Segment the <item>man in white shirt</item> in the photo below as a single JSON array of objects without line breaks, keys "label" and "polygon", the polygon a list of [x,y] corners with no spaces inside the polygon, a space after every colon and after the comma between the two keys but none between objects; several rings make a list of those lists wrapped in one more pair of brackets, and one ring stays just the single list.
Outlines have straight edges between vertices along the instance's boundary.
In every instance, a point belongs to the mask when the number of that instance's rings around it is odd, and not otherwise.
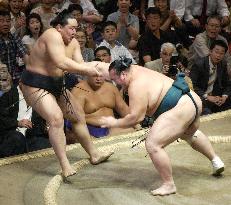
[{"label": "man in white shirt", "polygon": [[[183,19],[183,18],[185,11],[185,0],[170,0],[170,10],[176,11],[175,12],[177,17],[181,19]],[[148,3],[148,7],[154,7],[154,4],[155,0],[149,0]]]}]

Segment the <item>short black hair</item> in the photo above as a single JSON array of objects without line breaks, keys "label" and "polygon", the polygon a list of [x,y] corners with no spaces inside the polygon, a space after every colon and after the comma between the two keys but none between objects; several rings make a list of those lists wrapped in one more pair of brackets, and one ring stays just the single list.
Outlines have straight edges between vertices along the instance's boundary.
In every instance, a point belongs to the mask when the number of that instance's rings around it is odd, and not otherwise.
[{"label": "short black hair", "polygon": [[68,19],[73,19],[73,17],[70,12],[66,9],[65,9],[59,13],[58,14],[50,23],[51,26],[54,27],[55,27],[60,24],[62,26],[64,26],[68,24],[68,20],[67,22]]},{"label": "short black hair", "polygon": [[150,8],[146,9],[145,13],[145,17],[146,17],[151,14],[156,14],[160,16],[161,18],[161,13],[159,8],[155,7],[148,7]]},{"label": "short black hair", "polygon": [[0,16],[9,16],[10,18],[10,11],[7,9],[1,9],[0,12]]},{"label": "short black hair", "polygon": [[116,28],[117,30],[117,24],[115,22],[111,21],[107,21],[103,23],[102,28],[103,33],[105,29],[107,26],[112,26]]},{"label": "short black hair", "polygon": [[96,57],[96,53],[101,50],[106,50],[106,51],[109,55],[110,57],[111,55],[110,49],[105,46],[100,46],[98,47],[94,50],[94,54]]},{"label": "short black hair", "polygon": [[70,4],[68,8],[68,12],[72,13],[74,11],[80,11],[81,14],[83,14],[83,7],[82,9],[81,5],[77,4]]},{"label": "short black hair", "polygon": [[120,75],[122,71],[128,70],[130,67],[132,63],[132,59],[130,58],[128,58],[124,56],[120,56],[120,58],[121,59],[115,60],[111,63],[109,67],[109,71],[112,71],[110,70],[115,69],[117,75]]},{"label": "short black hair", "polygon": [[215,19],[219,21],[221,23],[222,22],[222,18],[218,15],[217,14],[213,14],[213,15],[208,16],[206,20],[206,24],[208,24],[208,23],[211,19]]},{"label": "short black hair", "polygon": [[228,49],[228,45],[226,44],[227,43],[222,40],[216,40],[212,42],[210,48],[211,51],[215,46],[220,46],[224,48],[225,48],[225,51],[226,53]]}]

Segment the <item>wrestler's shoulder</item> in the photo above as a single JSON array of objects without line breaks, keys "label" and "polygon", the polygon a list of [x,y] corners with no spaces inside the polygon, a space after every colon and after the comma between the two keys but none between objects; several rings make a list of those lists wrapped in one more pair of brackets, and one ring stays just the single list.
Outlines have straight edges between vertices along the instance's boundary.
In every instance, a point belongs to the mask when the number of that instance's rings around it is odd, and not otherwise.
[{"label": "wrestler's shoulder", "polygon": [[50,28],[45,31],[43,33],[41,37],[42,38],[43,38],[49,39],[54,38],[52,39],[57,38],[55,39],[60,38],[61,40],[61,36],[59,32],[54,28]]}]

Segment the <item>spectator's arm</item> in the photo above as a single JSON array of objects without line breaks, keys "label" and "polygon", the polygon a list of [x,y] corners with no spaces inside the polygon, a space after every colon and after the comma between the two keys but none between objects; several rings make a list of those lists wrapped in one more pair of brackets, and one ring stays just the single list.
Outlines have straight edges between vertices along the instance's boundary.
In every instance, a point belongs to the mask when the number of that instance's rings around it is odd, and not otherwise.
[{"label": "spectator's arm", "polygon": [[146,0],[141,0],[140,3],[140,12],[141,18],[144,22],[146,20],[145,13],[145,8]]},{"label": "spectator's arm", "polygon": [[130,24],[128,23],[126,26],[127,30],[131,37],[131,39],[136,40],[138,40],[139,34],[139,22],[138,17],[135,22]]},{"label": "spectator's arm", "polygon": [[150,45],[150,42],[147,42],[147,40],[145,40],[145,37],[141,36],[138,41],[138,48],[140,61],[141,60],[141,57],[144,62],[145,63],[151,61],[152,59],[151,53],[152,53],[151,49],[149,45]]},{"label": "spectator's arm", "polygon": [[209,55],[210,50],[209,49],[207,45],[206,39],[201,36],[197,35],[195,41],[194,39],[194,43],[192,45],[199,57],[204,57],[208,55]]},{"label": "spectator's arm", "polygon": [[164,22],[161,26],[160,29],[164,31],[168,30],[169,29],[172,22],[172,18],[170,15]]},{"label": "spectator's arm", "polygon": [[103,18],[103,16],[101,15],[97,16],[99,15],[91,14],[87,14],[89,15],[83,15],[83,20],[87,22],[94,23],[98,23],[102,22]]},{"label": "spectator's arm", "polygon": [[123,47],[125,48],[125,56],[128,58],[132,59],[132,64],[136,64],[136,62],[133,57],[132,55],[127,48]]},{"label": "spectator's arm", "polygon": [[20,57],[25,58],[29,52],[28,51],[26,47],[23,43],[21,39],[18,35],[15,35],[15,40],[17,47],[17,53],[18,53]]},{"label": "spectator's arm", "polygon": [[228,9],[227,2],[226,4],[225,0],[219,0],[217,1],[218,5],[217,12],[218,12],[220,16],[225,17],[225,16],[229,17],[230,13]]},{"label": "spectator's arm", "polygon": [[176,15],[179,19],[183,19],[184,13],[185,15],[185,5],[186,7],[185,2],[185,0],[171,0],[170,3],[170,10],[174,10],[176,14]]},{"label": "spectator's arm", "polygon": [[194,18],[191,13],[192,3],[194,3],[190,0],[185,0],[185,7],[184,20],[187,21],[191,21],[193,18],[194,20]]}]

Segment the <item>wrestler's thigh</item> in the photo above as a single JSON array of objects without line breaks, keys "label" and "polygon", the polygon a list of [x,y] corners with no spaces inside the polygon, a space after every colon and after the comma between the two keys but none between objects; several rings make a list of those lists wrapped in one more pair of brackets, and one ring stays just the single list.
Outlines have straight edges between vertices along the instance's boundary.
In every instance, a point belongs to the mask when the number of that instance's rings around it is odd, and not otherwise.
[{"label": "wrestler's thigh", "polygon": [[188,106],[187,104],[183,104],[180,106],[176,106],[170,110],[160,115],[154,123],[150,131],[149,136],[151,139],[152,143],[162,147],[166,146],[174,141],[178,138],[183,135],[183,134],[188,128],[194,119],[195,113],[188,110]]},{"label": "wrestler's thigh", "polygon": [[85,121],[85,115],[82,107],[75,98],[72,93],[68,90],[66,90],[66,92],[65,96],[63,95],[61,95],[59,101],[58,99],[58,103],[63,113],[64,117],[64,118],[68,119],[72,121]]},{"label": "wrestler's thigh", "polygon": [[52,121],[55,118],[63,118],[62,112],[56,101],[55,97],[54,96],[43,89],[36,88],[24,85],[22,85],[22,90],[24,97],[26,101],[32,108],[34,110],[43,118],[48,122]]}]

